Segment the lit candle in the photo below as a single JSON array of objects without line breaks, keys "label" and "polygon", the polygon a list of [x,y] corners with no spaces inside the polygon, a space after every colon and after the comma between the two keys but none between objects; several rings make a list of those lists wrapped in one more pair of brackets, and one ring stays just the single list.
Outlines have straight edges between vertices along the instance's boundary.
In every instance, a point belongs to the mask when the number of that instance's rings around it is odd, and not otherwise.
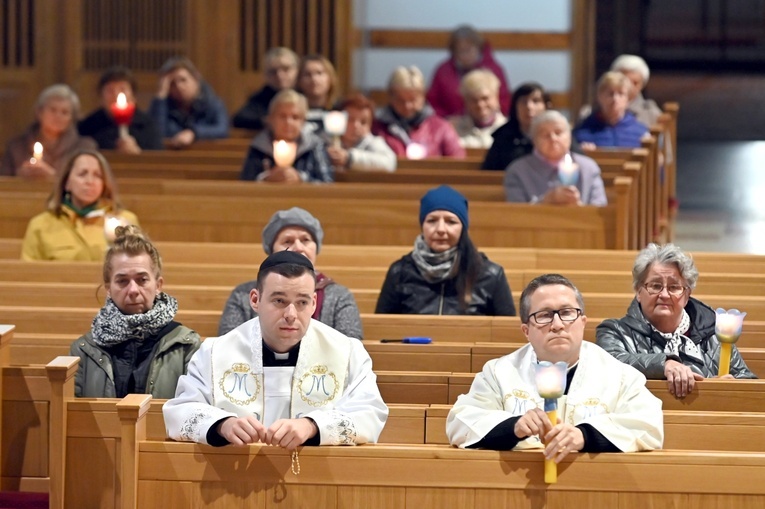
[{"label": "lit candle", "polygon": [[273,141],[273,155],[276,166],[280,168],[290,168],[294,163],[296,156],[297,144],[294,142],[288,142],[284,140]]},{"label": "lit candle", "polygon": [[558,166],[558,177],[562,184],[566,186],[575,185],[578,179],[578,165],[573,160],[573,159],[568,152]]},{"label": "lit candle", "polygon": [[108,243],[110,244],[114,242],[116,235],[115,231],[117,227],[127,225],[125,219],[115,216],[108,215],[105,219],[104,224],[104,234]]},{"label": "lit candle", "polygon": [[330,135],[336,137],[342,136],[345,132],[347,128],[347,124],[348,116],[346,111],[329,111],[324,114],[324,120],[323,120],[325,132]]},{"label": "lit candle", "polygon": [[120,92],[115,103],[111,105],[110,110],[113,118],[119,129],[120,136],[125,138],[128,134],[128,127],[132,121],[135,111],[135,104],[128,102],[125,93]]},{"label": "lit candle", "polygon": [[33,155],[31,159],[30,158],[30,163],[34,164],[43,159],[43,145],[39,142],[35,142],[33,148]]},{"label": "lit candle", "polygon": [[407,159],[413,160],[417,160],[424,159],[427,155],[427,149],[424,145],[414,142],[412,142],[407,145],[406,150],[406,155]]},{"label": "lit candle", "polygon": [[719,307],[716,312],[715,334],[721,344],[719,365],[718,370],[718,376],[723,376],[728,374],[730,369],[730,361],[732,353],[732,346],[740,337],[743,325],[743,320],[747,313],[735,309],[725,310]]},{"label": "lit candle", "polygon": [[[557,399],[561,397],[565,391],[567,366],[566,362],[558,362],[554,364],[547,361],[541,361],[535,367],[535,380],[538,394],[544,398],[544,409],[549,419],[554,427],[557,423]],[[545,459],[545,482],[549,484],[557,482],[557,466],[554,460]]]}]

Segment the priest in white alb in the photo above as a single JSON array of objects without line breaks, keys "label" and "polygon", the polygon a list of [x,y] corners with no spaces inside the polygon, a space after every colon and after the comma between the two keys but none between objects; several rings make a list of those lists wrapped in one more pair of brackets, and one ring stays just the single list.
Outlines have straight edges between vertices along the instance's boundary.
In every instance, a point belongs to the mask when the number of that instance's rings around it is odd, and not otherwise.
[{"label": "priest in white alb", "polygon": [[[460,396],[448,415],[446,427],[450,443],[463,448],[481,448],[499,450],[544,448],[546,458],[559,462],[572,452],[634,452],[661,448],[664,438],[662,404],[645,386],[646,378],[634,368],[618,361],[595,344],[582,341],[586,320],[582,295],[567,278],[556,274],[546,274],[533,279],[522,293],[520,305],[521,328],[529,343],[509,355],[489,361],[476,376],[469,392]],[[544,410],[544,400],[538,393],[535,381],[535,366],[539,361],[564,362],[568,364],[565,393],[558,401],[558,422],[551,422]]]},{"label": "priest in white alb", "polygon": [[353,339],[311,318],[316,305],[315,272],[311,262],[302,254],[281,250],[271,255],[261,264],[255,289],[251,292],[251,304],[258,315],[223,336],[206,339],[189,364],[187,374],[179,379],[175,397],[164,404],[163,411],[167,433],[170,438],[214,445],[263,443],[292,450],[302,445],[351,445],[377,441],[387,418],[388,410],[379,393],[370,357],[358,339]]}]

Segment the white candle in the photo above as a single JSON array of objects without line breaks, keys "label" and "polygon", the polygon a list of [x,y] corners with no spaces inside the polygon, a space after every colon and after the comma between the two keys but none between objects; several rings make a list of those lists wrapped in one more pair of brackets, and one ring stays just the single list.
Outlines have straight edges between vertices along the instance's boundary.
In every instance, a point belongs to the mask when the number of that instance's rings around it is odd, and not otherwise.
[{"label": "white candle", "polygon": [[289,142],[282,140],[274,141],[273,148],[273,155],[276,166],[282,168],[288,168],[292,167],[296,157],[297,144],[294,142]]},{"label": "white candle", "polygon": [[33,147],[33,155],[31,161],[33,163],[38,162],[36,161],[41,161],[43,157],[43,145],[39,142],[35,142],[35,143]]},{"label": "white candle", "polygon": [[536,376],[536,381],[538,393],[545,398],[556,397],[560,397],[564,391],[562,377],[559,370],[555,365],[547,368],[539,370]]},{"label": "white candle", "polygon": [[569,153],[567,153],[559,165],[558,171],[561,182],[565,185],[574,185],[578,176],[577,173],[578,167]]},{"label": "white candle", "polygon": [[737,316],[725,313],[726,314],[718,314],[716,321],[716,326],[718,333],[726,336],[730,336],[734,335],[738,332],[739,326],[739,321]]},{"label": "white candle", "polygon": [[113,216],[107,216],[104,222],[104,233],[107,240],[110,243],[114,241],[116,237],[115,230],[117,227],[125,225],[125,221],[119,217]]},{"label": "white candle", "polygon": [[411,160],[417,160],[424,159],[427,155],[427,148],[423,145],[418,143],[412,142],[407,145],[406,150],[406,157]]},{"label": "white candle", "polygon": [[330,111],[325,113],[323,122],[324,124],[324,129],[326,133],[332,136],[341,136],[346,132],[348,116],[346,111]]}]

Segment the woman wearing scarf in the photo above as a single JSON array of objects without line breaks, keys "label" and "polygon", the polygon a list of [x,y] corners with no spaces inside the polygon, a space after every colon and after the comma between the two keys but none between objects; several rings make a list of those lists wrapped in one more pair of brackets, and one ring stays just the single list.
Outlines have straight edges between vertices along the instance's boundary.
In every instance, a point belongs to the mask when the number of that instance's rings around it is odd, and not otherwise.
[{"label": "woman wearing scarf", "polygon": [[178,307],[177,300],[163,292],[162,262],[158,251],[136,226],[116,227],[114,244],[107,252],[103,270],[104,284],[107,295],[106,303],[93,320],[91,331],[74,342],[70,349],[70,355],[79,357],[80,361],[75,380],[75,397],[102,397],[121,398],[130,393],[150,394],[155,398],[165,399],[174,397],[178,378],[185,373],[188,362],[202,341],[197,333],[174,320]]},{"label": "woman wearing scarf", "polygon": [[[635,296],[624,318],[605,320],[596,329],[597,344],[621,361],[638,369],[649,379],[666,379],[670,393],[680,398],[684,397],[692,391],[697,380],[717,376],[720,354],[720,343],[715,334],[716,315],[714,310],[690,296],[695,287],[699,274],[691,257],[671,243],[661,246],[650,244],[637,255],[632,271]],[[730,373],[722,378],[757,378],[748,368],[734,345],[732,351]]]},{"label": "woman wearing scarf", "polygon": [[452,188],[444,185],[429,191],[422,197],[419,218],[423,232],[416,238],[413,251],[392,264],[384,281],[377,304],[376,313],[399,314],[468,315],[514,316],[516,312],[510,289],[503,268],[487,259],[485,255],[478,252],[468,235],[468,202],[464,196]]},{"label": "woman wearing scarf", "polygon": [[[321,248],[324,233],[319,221],[307,211],[297,206],[290,209],[277,211],[265,226],[262,235],[262,245],[267,256],[277,251],[289,250],[302,254],[315,265],[317,256]],[[363,339],[363,333],[360,315],[355,299],[347,288],[336,283],[326,275],[317,271],[316,291],[317,303],[313,318],[333,328],[349,337]],[[253,280],[238,285],[232,292],[225,305],[219,325],[218,334],[222,336],[247,321],[257,316],[250,303],[250,292],[256,288],[257,280]]]},{"label": "woman wearing scarf", "polygon": [[459,158],[465,158],[465,150],[461,145],[456,131],[448,121],[438,116],[425,99],[425,85],[423,73],[415,66],[405,67],[401,66],[394,70],[388,83],[389,106],[378,110],[372,130],[373,134],[382,137],[399,157],[414,159],[445,156]]},{"label": "woman wearing scarf", "polygon": [[54,260],[61,261],[102,261],[108,247],[107,243],[113,231],[107,232],[105,227],[108,220],[120,224],[139,224],[135,214],[122,208],[119,200],[115,181],[107,162],[99,152],[87,150],[77,153],[70,159],[63,172],[59,174],[48,202],[48,210],[34,217],[29,222],[23,242],[21,258],[28,261]]}]

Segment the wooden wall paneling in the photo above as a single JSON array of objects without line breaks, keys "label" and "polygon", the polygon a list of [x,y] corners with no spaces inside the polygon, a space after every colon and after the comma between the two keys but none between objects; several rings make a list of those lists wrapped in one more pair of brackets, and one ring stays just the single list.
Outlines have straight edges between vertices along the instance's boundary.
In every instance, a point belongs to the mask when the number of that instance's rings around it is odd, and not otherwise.
[{"label": "wooden wall paneling", "polygon": [[571,58],[570,111],[571,119],[575,118],[583,105],[591,103],[593,99],[593,90],[595,78],[595,0],[572,0],[572,24],[571,28],[572,32]]}]

